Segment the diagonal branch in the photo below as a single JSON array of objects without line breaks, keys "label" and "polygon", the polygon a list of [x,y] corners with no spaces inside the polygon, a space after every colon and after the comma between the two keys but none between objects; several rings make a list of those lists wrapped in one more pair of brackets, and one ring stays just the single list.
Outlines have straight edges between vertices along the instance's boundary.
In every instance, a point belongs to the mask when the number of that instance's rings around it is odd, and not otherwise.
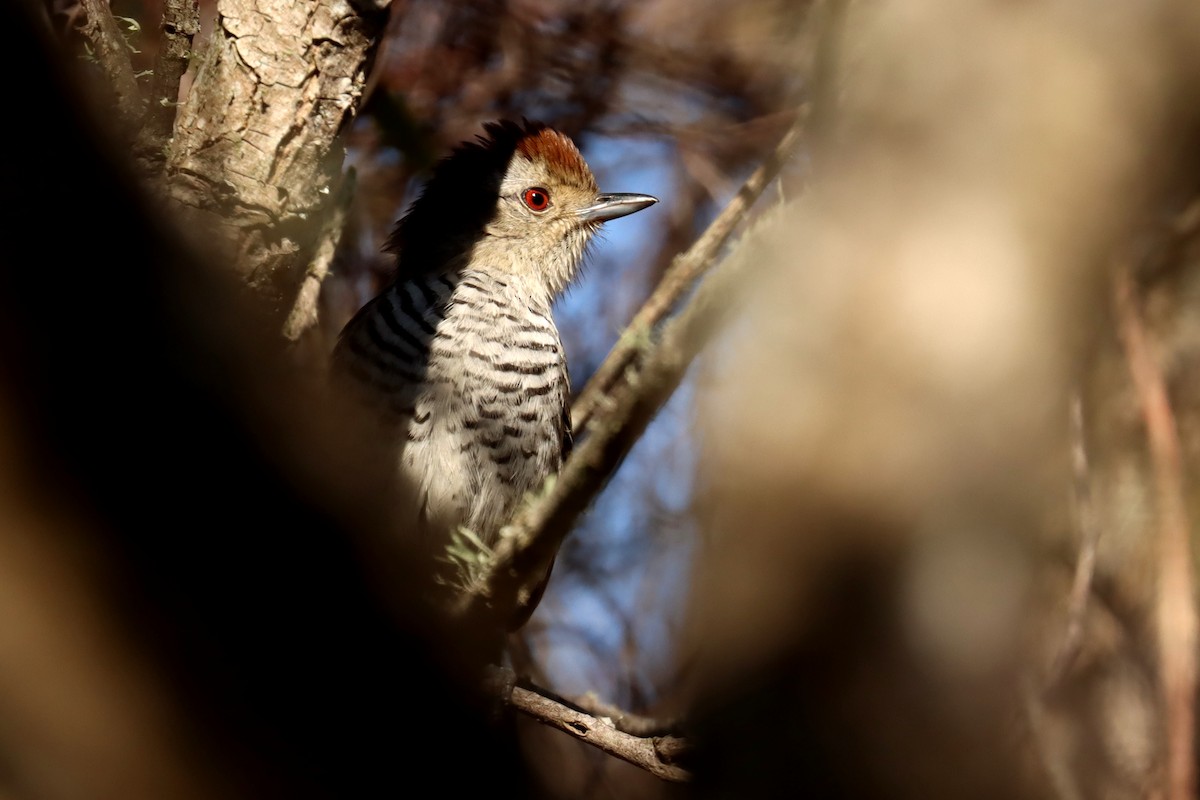
[{"label": "diagonal branch", "polygon": [[572,409],[572,428],[579,436],[591,421],[609,393],[642,352],[646,341],[657,326],[670,312],[681,297],[712,265],[718,253],[769,183],[773,180],[795,145],[806,116],[806,107],[801,109],[799,117],[765,161],[757,168],[697,241],[684,253],[675,258],[658,285],[633,318],[620,339],[581,392]]},{"label": "diagonal branch", "polygon": [[610,722],[579,711],[530,689],[514,687],[508,702],[516,709],[541,723],[560,730],[609,754],[641,768],[664,780],[678,782],[689,781],[690,775],[687,771],[671,762],[680,756],[686,749],[679,737],[639,737],[620,731]]},{"label": "diagonal branch", "polygon": [[1072,492],[1080,541],[1078,556],[1069,599],[1067,627],[1046,681],[1044,693],[1051,693],[1066,676],[1079,653],[1083,640],[1084,625],[1094,577],[1100,527],[1091,495],[1088,456],[1081,395],[1077,389],[1071,397],[1070,415],[1071,453],[1073,485]]},{"label": "diagonal branch", "polygon": [[1162,369],[1155,358],[1153,344],[1141,319],[1132,278],[1127,265],[1118,265],[1114,280],[1113,296],[1119,333],[1145,421],[1155,482],[1158,525],[1158,577],[1156,613],[1159,664],[1167,731],[1166,800],[1190,800],[1196,796],[1196,766],[1194,759],[1198,625],[1188,519],[1185,503],[1181,448]]},{"label": "diagonal branch", "polygon": [[590,692],[582,696],[570,698],[558,694],[526,678],[519,678],[514,674],[504,676],[513,687],[518,685],[575,711],[602,718],[618,731],[640,738],[670,736],[685,741],[679,735],[682,728],[682,721],[674,719],[657,719],[634,714],[618,707],[601,701],[594,693]]},{"label": "diagonal branch", "polygon": [[338,187],[332,208],[322,230],[295,301],[283,327],[283,334],[289,342],[296,342],[317,324],[320,290],[331,269],[334,257],[343,232],[357,186],[357,175],[352,167],[344,173]]},{"label": "diagonal branch", "polygon": [[87,17],[81,30],[94,45],[97,61],[107,76],[116,96],[118,111],[122,119],[131,125],[140,117],[141,98],[125,41],[106,0],[81,0]]},{"label": "diagonal branch", "polygon": [[[660,719],[634,714],[618,707],[601,701],[594,693],[590,692],[582,696],[566,699],[565,704],[590,714],[610,720],[616,729],[628,734],[642,737],[675,735],[683,725],[680,720],[672,718]],[[539,689],[543,694],[547,694],[546,690]]]},{"label": "diagonal branch", "polygon": [[682,311],[662,327],[661,335],[637,365],[631,365],[611,391],[605,411],[593,420],[588,436],[577,447],[557,478],[548,482],[543,492],[526,503],[503,532],[488,571],[469,583],[450,611],[457,616],[506,622],[514,618],[514,610],[528,603],[568,532],[682,380],[693,359],[701,351],[730,309],[742,280],[742,261],[737,250],[704,280]]}]

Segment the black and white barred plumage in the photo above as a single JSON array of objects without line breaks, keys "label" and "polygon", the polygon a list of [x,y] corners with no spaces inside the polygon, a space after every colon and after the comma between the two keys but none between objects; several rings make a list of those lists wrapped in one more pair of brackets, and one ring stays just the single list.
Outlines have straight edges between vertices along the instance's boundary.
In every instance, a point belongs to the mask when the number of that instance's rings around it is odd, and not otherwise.
[{"label": "black and white barred plumage", "polygon": [[517,295],[503,279],[477,268],[450,273],[420,276],[391,286],[366,306],[344,330],[336,355],[353,377],[369,388],[379,412],[404,436],[399,455],[405,475],[416,484],[423,520],[431,530],[451,530],[463,524],[490,544],[521,498],[559,470],[571,446],[568,404],[570,393],[565,354],[547,305]]},{"label": "black and white barred plumage", "polygon": [[464,145],[439,164],[420,198],[398,224],[388,244],[398,257],[396,278],[345,326],[334,353],[334,363],[377,417],[395,449],[395,464],[403,480],[417,491],[415,528],[446,540],[463,525],[490,546],[524,497],[560,470],[570,448],[569,383],[565,354],[551,314],[552,303],[577,273],[589,242],[601,223],[656,203],[649,196],[598,194],[594,177],[571,140],[540,124],[488,124],[486,137]]}]

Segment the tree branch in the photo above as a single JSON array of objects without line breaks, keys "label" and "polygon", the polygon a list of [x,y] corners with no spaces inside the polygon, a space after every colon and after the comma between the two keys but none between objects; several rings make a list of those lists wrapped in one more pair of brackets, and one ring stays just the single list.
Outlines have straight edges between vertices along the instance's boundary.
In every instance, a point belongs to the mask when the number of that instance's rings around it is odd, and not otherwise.
[{"label": "tree branch", "polygon": [[1068,621],[1062,642],[1056,655],[1043,691],[1048,694],[1055,689],[1068,672],[1077,657],[1083,641],[1084,623],[1093,580],[1100,529],[1091,496],[1088,458],[1081,396],[1077,389],[1071,398],[1070,415],[1071,450],[1074,507],[1079,535],[1079,551],[1068,606]]},{"label": "tree branch", "polygon": [[170,196],[187,215],[224,234],[222,258],[231,264],[277,315],[281,327],[291,312],[320,239],[324,217],[329,213],[332,187],[340,180],[344,153],[334,141],[358,108],[368,64],[385,20],[385,12],[368,3],[357,6],[324,0],[293,3],[280,0],[219,0],[217,22],[177,121],[167,169]]},{"label": "tree branch", "polygon": [[160,27],[162,38],[155,63],[149,99],[136,145],[137,154],[152,168],[165,161],[165,149],[172,136],[178,103],[180,80],[190,64],[193,38],[200,31],[200,20],[197,0],[165,0]]},{"label": "tree branch", "polygon": [[351,168],[345,174],[339,186],[334,204],[324,226],[313,257],[309,265],[295,303],[284,325],[283,332],[288,341],[296,342],[315,325],[318,319],[318,304],[321,286],[328,275],[343,231],[356,186],[356,176]]},{"label": "tree branch", "polygon": [[582,433],[615,385],[643,351],[647,340],[656,327],[670,312],[680,298],[712,265],[718,253],[769,183],[777,174],[794,147],[806,116],[806,108],[802,108],[799,117],[765,161],[757,168],[698,240],[686,252],[675,258],[658,285],[633,318],[621,337],[581,392],[572,409],[572,429],[578,434]]},{"label": "tree branch", "polygon": [[630,713],[618,707],[601,701],[595,694],[590,692],[580,697],[567,698],[543,687],[526,678],[518,679],[514,673],[508,677],[510,685],[519,685],[574,710],[605,719],[619,731],[642,738],[657,736],[675,736],[681,728],[679,721],[671,719],[661,720]]},{"label": "tree branch", "polygon": [[1153,345],[1141,319],[1128,265],[1118,264],[1114,278],[1113,294],[1118,330],[1138,396],[1146,428],[1155,481],[1158,524],[1158,582],[1156,600],[1156,624],[1167,741],[1166,800],[1190,800],[1195,797],[1196,780],[1194,756],[1198,626],[1192,570],[1192,560],[1179,439],[1162,370],[1155,357]]},{"label": "tree branch", "polygon": [[116,97],[119,115],[128,125],[133,125],[141,114],[141,98],[125,41],[106,0],[82,0],[87,19],[81,30],[94,45],[96,59],[108,78]]},{"label": "tree branch", "polygon": [[610,720],[616,729],[628,734],[641,737],[674,735],[681,727],[680,721],[672,718],[660,719],[638,715],[602,701],[593,692],[582,696],[570,698],[567,704],[598,717],[603,717]]},{"label": "tree branch", "polygon": [[676,736],[642,738],[620,731],[610,722],[579,711],[530,689],[514,686],[509,701],[511,706],[541,723],[555,728],[596,747],[606,753],[639,767],[664,780],[678,782],[689,781],[691,776],[687,771],[672,763],[686,749]]},{"label": "tree branch", "polygon": [[[503,529],[488,571],[468,583],[450,612],[459,617],[490,618],[502,624],[512,619],[515,611],[529,601],[568,532],[681,381],[689,365],[711,337],[721,318],[729,313],[741,279],[740,258],[729,257],[704,280],[683,310],[663,326],[660,337],[639,363],[627,366],[622,380],[611,390],[605,411],[593,419],[588,436],[578,445],[557,478],[549,480],[539,495],[529,498],[508,526]],[[793,139],[790,131],[784,142]]]}]

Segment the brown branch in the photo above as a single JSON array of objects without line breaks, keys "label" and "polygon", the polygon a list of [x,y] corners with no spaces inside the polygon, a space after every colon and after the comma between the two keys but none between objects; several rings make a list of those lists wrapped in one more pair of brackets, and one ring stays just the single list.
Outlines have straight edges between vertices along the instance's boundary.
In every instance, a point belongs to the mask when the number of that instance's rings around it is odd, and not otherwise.
[{"label": "brown branch", "polygon": [[515,686],[508,701],[516,709],[541,723],[560,730],[609,754],[641,768],[663,780],[681,782],[690,780],[690,773],[669,761],[679,757],[681,749],[686,749],[676,737],[638,737],[620,731],[611,723],[574,709],[529,689]]},{"label": "brown branch", "polygon": [[519,685],[574,710],[605,719],[619,731],[638,737],[664,736],[677,734],[681,728],[681,723],[675,719],[662,720],[634,714],[618,707],[601,701],[593,692],[578,697],[567,698],[526,679],[521,679]]},{"label": "brown branch", "polygon": [[181,78],[188,68],[192,52],[193,37],[200,31],[200,20],[197,0],[165,0],[160,28],[162,39],[155,62],[149,100],[136,145],[137,154],[152,168],[165,161],[165,149],[173,133]]},{"label": "brown branch", "polygon": [[196,78],[178,111],[166,170],[169,193],[190,225],[218,233],[208,250],[220,245],[221,256],[265,302],[283,326],[307,277],[331,203],[333,188],[341,179],[344,150],[334,143],[357,109],[367,68],[386,14],[370,3],[348,4],[326,0],[288,6],[288,13],[253,0],[219,0],[217,20],[197,68]]},{"label": "brown branch", "polygon": [[[713,296],[731,297],[734,286],[719,278],[720,269],[697,292],[684,310],[663,328],[659,342],[650,348],[639,365],[635,357],[646,347],[641,343],[629,344],[629,333],[623,338],[625,355],[609,355],[623,362],[621,377],[605,394],[606,413],[592,418],[588,436],[578,445],[562,472],[524,505],[503,532],[488,572],[469,582],[451,612],[460,617],[489,618],[506,625],[516,610],[528,603],[568,532],[682,379],[688,365],[703,346],[714,326],[717,303],[712,302]],[[777,173],[798,135],[799,120],[785,135],[774,152],[718,217],[723,224],[711,226],[696,244],[668,272],[662,283],[677,286],[673,291],[681,292],[689,285],[679,277],[687,272],[697,276],[707,269],[713,257],[769,181],[767,177]],[[673,303],[666,291],[656,291],[648,306],[659,308],[646,314],[665,315]],[[613,353],[624,349],[620,343]]]},{"label": "brown branch", "polygon": [[321,287],[328,274],[342,234],[353,198],[356,184],[355,172],[351,169],[346,172],[339,186],[334,205],[327,218],[313,257],[310,262],[295,302],[283,328],[284,335],[289,341],[296,342],[315,325],[318,319],[318,303]]},{"label": "brown branch", "polygon": [[1120,264],[1115,271],[1113,293],[1118,330],[1138,396],[1146,428],[1155,481],[1158,524],[1158,581],[1156,601],[1156,620],[1161,688],[1166,718],[1167,753],[1166,800],[1194,800],[1197,768],[1194,762],[1195,710],[1197,682],[1197,622],[1187,512],[1185,507],[1181,449],[1162,369],[1155,359],[1153,343],[1142,322],[1128,265]]},{"label": "brown branch", "polygon": [[528,602],[568,532],[681,381],[691,363],[710,338],[722,317],[730,312],[741,279],[740,258],[730,256],[704,280],[682,311],[663,326],[658,342],[651,346],[639,365],[628,367],[623,380],[612,389],[604,412],[593,420],[589,434],[577,447],[559,475],[547,483],[542,493],[526,502],[509,525],[504,528],[487,572],[468,583],[451,611],[454,616],[494,620],[502,625],[513,618],[515,610]]},{"label": "brown branch", "polygon": [[97,61],[107,76],[114,92],[120,117],[131,125],[139,118],[141,111],[141,94],[138,87],[124,38],[106,0],[81,0],[86,14],[86,21],[80,30],[93,44]]},{"label": "brown branch", "polygon": [[1077,657],[1083,641],[1084,622],[1094,576],[1100,529],[1091,496],[1089,469],[1081,395],[1076,391],[1071,399],[1070,420],[1073,497],[1079,536],[1079,552],[1068,604],[1068,619],[1063,639],[1047,678],[1044,691],[1048,693],[1053,691],[1065,676]]},{"label": "brown branch", "polygon": [[642,737],[672,735],[680,729],[680,722],[675,719],[660,719],[634,714],[618,707],[602,701],[591,692],[582,696],[571,698],[571,704],[590,714],[610,720],[616,729],[628,734]]},{"label": "brown branch", "polygon": [[664,274],[659,284],[633,318],[622,336],[579,395],[572,410],[572,427],[579,435],[583,432],[616,384],[644,350],[646,341],[658,324],[667,316],[683,294],[711,267],[718,253],[766,187],[777,174],[794,147],[805,117],[805,109],[801,109],[800,117],[786,133],[768,158],[758,167],[699,239],[687,251],[676,258]]}]

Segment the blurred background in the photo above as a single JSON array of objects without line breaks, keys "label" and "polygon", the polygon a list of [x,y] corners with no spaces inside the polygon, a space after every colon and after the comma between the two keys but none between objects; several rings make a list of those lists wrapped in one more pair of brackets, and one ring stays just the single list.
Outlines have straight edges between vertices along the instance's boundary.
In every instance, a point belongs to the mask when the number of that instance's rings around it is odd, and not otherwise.
[{"label": "blurred background", "polygon": [[[414,720],[404,697],[371,694],[391,674],[431,683],[421,720],[474,714],[468,757],[411,755],[437,766],[552,797],[1187,797],[1178,764],[1200,761],[1194,737],[1196,648],[1194,578],[1200,492],[1200,12],[1181,0],[1139,4],[796,0],[408,1],[392,2],[357,113],[341,140],[354,185],[305,362],[294,375],[224,287],[157,276],[139,304],[110,284],[116,302],[173,331],[156,357],[178,364],[181,397],[201,386],[195,439],[234,426],[232,449],[250,465],[205,490],[210,474],[174,451],[61,434],[72,405],[46,403],[35,387],[72,395],[45,366],[63,353],[13,344],[4,427],[25,431],[27,451],[54,453],[41,484],[49,500],[7,517],[45,522],[48,508],[82,508],[87,523],[62,541],[74,560],[106,564],[78,600],[112,595],[146,662],[174,664],[156,699],[109,703],[142,709],[129,730],[174,730],[171,696],[218,710],[190,718],[202,747],[183,736],[179,766],[138,737],[87,764],[136,763],[170,776],[138,793],[348,796],[406,783],[389,770],[387,719]],[[497,117],[540,119],[572,135],[606,191],[652,193],[660,205],[607,227],[580,280],[555,308],[576,390],[583,387],[666,269],[703,231],[801,114],[801,142],[725,252],[709,297],[726,309],[722,326],[564,545],[543,602],[515,644],[539,685],[659,720],[677,720],[694,749],[691,784],[674,785],[528,720],[500,743],[475,704],[454,712],[434,702],[455,695],[439,630],[377,644],[398,598],[354,595],[367,544],[339,545],[341,531],[385,526],[368,478],[353,459],[316,456],[332,446],[284,386],[301,386],[349,316],[383,287],[393,266],[380,247],[438,157]],[[38,744],[104,737],[108,705],[47,720],[43,738],[0,723],[0,797],[90,796],[89,769],[53,779],[81,751]],[[133,368],[123,383],[104,353],[138,354],[118,335],[92,341],[96,385],[108,386],[133,439],[177,432],[181,413],[162,423],[161,381]],[[52,621],[17,614],[31,593],[11,595],[0,663],[18,664],[0,695],[0,715],[29,678],[28,641]],[[175,469],[199,482],[111,510],[102,452],[142,455],[127,477],[152,490]],[[161,3],[112,1],[137,71],[154,65]],[[103,83],[76,28],[87,5],[55,0],[46,12],[59,53],[82,62],[84,81]],[[10,319],[12,342],[36,340],[60,314],[37,316],[30,307]],[[13,582],[62,565],[62,554],[10,561]],[[195,540],[152,529],[201,504]],[[265,484],[279,495],[242,515],[237,487]],[[278,522],[281,508],[318,532],[300,548]],[[262,660],[244,681],[218,668],[230,652]],[[194,60],[200,64],[218,9],[205,0]],[[281,665],[306,659],[306,639],[322,655],[269,691]],[[346,784],[336,768],[359,757],[377,764]],[[373,616],[327,646],[320,643],[366,607]],[[102,331],[118,323],[95,308],[75,310]],[[47,139],[38,153],[78,152],[78,141]],[[306,749],[294,741],[319,720],[331,726]],[[74,121],[47,116],[40,128],[64,137]],[[312,483],[337,484],[336,501],[306,494]],[[215,586],[231,586],[227,608],[211,612]],[[287,578],[274,568],[293,559],[307,565]],[[135,534],[88,536],[89,524]],[[275,643],[258,635],[289,617]],[[358,731],[334,747],[334,724]],[[113,231],[90,212],[95,229],[94,243]],[[80,180],[68,161],[55,185]],[[88,679],[63,677],[87,699]],[[35,583],[79,586],[69,574]],[[245,611],[269,596],[274,613]]]}]

